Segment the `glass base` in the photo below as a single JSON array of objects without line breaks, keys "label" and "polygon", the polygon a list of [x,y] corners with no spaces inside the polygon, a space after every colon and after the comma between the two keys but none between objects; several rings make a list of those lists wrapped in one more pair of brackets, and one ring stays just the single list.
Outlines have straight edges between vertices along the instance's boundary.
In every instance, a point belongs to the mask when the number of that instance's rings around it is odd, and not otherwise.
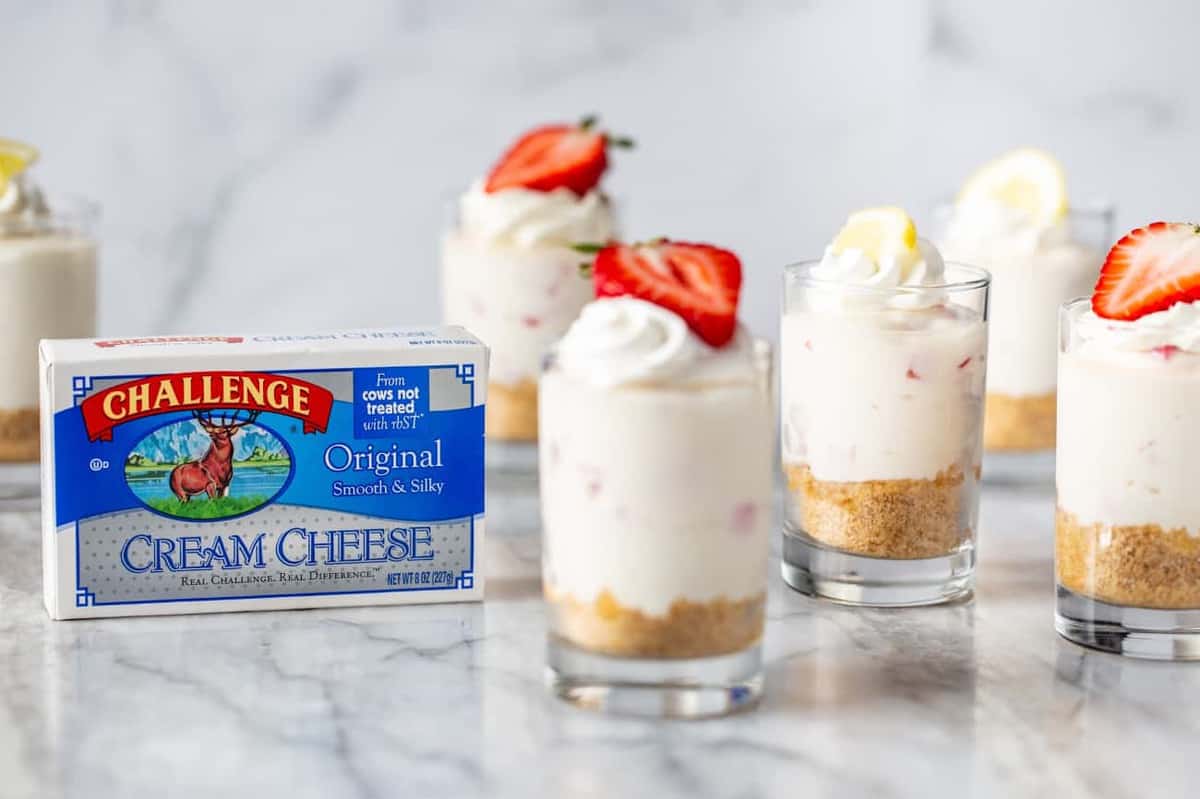
[{"label": "glass base", "polygon": [[848,605],[879,607],[907,607],[939,604],[969,599],[973,595],[975,561],[974,548],[969,545],[952,554],[935,558],[897,560],[856,555],[821,545],[802,533],[784,530],[781,568],[783,580],[799,593]]},{"label": "glass base", "polygon": [[40,503],[40,474],[39,463],[0,463],[0,510],[36,510]]},{"label": "glass base", "polygon": [[489,472],[519,475],[536,475],[538,468],[538,450],[536,441],[527,441],[507,440],[488,438],[485,447],[485,460],[486,468]]},{"label": "glass base", "polygon": [[1102,651],[1136,658],[1173,661],[1200,660],[1200,609],[1156,609],[1120,606],[1082,596],[1058,584],[1055,626],[1058,633],[1073,643]]},{"label": "glass base", "polygon": [[703,718],[724,716],[753,708],[761,698],[763,687],[762,655],[760,645],[736,654],[694,659],[648,659],[615,657],[589,652],[552,635],[547,642],[546,684],[554,695],[580,708],[621,715],[660,718]]},{"label": "glass base", "polygon": [[1029,451],[1009,450],[992,450],[984,453],[981,469],[982,482],[989,485],[1018,487],[1029,486],[1052,486],[1055,478],[1055,450],[1033,450]]}]

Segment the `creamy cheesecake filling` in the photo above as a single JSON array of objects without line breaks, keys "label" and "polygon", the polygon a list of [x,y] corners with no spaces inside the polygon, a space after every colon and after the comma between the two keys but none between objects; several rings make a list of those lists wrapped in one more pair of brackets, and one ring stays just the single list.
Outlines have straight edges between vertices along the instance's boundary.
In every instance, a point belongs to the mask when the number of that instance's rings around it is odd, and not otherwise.
[{"label": "creamy cheesecake filling", "polygon": [[[1090,293],[1103,258],[1101,252],[1076,240],[1069,215],[1041,220],[1019,209],[980,198],[956,205],[940,245],[948,258],[986,268],[992,275],[989,322],[988,393],[1010,398],[1040,398],[1055,393],[1058,311],[1063,302]],[[1035,447],[1015,444],[996,448],[1052,448],[1053,438]],[[1033,435],[1034,440],[1044,441],[1044,437]]]},{"label": "creamy cheesecake filling", "polygon": [[1156,525],[1165,530],[1183,529],[1200,536],[1200,492],[1195,491],[1194,466],[1200,447],[1200,426],[1195,424],[1196,408],[1200,407],[1200,351],[1200,323],[1189,306],[1177,306],[1162,316],[1154,313],[1134,322],[1119,323],[1097,318],[1090,309],[1074,309],[1077,323],[1072,326],[1073,339],[1060,359],[1057,466],[1058,505],[1084,523],[1123,527]]},{"label": "creamy cheesecake filling", "polygon": [[672,657],[711,655],[743,648],[760,636],[771,513],[771,421],[766,382],[766,352],[741,330],[729,346],[716,350],[702,343],[675,314],[643,301],[625,297],[595,301],[563,340],[540,385],[540,463],[545,585],[556,610],[555,632],[579,646],[613,654]]},{"label": "creamy cheesecake filling", "polygon": [[513,440],[536,439],[536,390],[532,405],[529,401],[529,384],[536,385],[543,358],[593,296],[591,282],[580,274],[581,255],[568,246],[578,242],[604,242],[613,236],[614,222],[609,202],[595,189],[580,198],[566,189],[543,192],[514,188],[488,193],[479,180],[460,198],[458,224],[442,238],[443,319],[467,327],[487,342],[492,352],[491,397],[502,407],[493,412],[489,398],[489,437]]},{"label": "creamy cheesecake filling", "polygon": [[785,464],[806,466],[817,480],[841,483],[877,480],[930,480],[955,468],[970,474],[978,464],[978,438],[985,369],[986,332],[983,321],[973,312],[960,306],[947,305],[923,309],[856,313],[788,312],[782,321],[782,447]]},{"label": "creamy cheesecake filling", "polygon": [[1058,504],[1056,545],[1058,582],[1077,593],[1112,603],[1151,608],[1200,608],[1200,493],[1195,489],[1194,468],[1200,447],[1200,430],[1194,413],[1200,405],[1200,304],[1181,303],[1128,323],[1099,318],[1084,302],[1069,309],[1071,338],[1060,358],[1057,469]]},{"label": "creamy cheesecake filling", "polygon": [[92,240],[66,229],[49,211],[41,191],[24,175],[16,175],[0,196],[0,461],[31,461],[39,456],[37,350],[40,339],[88,337],[95,334],[96,246]]}]

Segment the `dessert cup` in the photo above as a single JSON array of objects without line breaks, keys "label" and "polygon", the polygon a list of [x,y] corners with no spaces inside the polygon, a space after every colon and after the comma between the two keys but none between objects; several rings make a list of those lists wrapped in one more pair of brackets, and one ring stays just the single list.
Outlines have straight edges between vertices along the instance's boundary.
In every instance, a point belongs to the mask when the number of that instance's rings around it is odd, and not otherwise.
[{"label": "dessert cup", "polygon": [[689,717],[721,715],[753,706],[762,691],[761,639],[764,627],[771,492],[770,345],[745,338],[746,357],[755,361],[740,377],[691,383],[598,385],[548,359],[541,381],[540,473],[544,527],[544,589],[549,616],[548,681],[553,692],[576,705],[636,715]]},{"label": "dessert cup", "polygon": [[[541,361],[592,297],[592,283],[579,272],[584,257],[570,248],[568,240],[524,241],[481,235],[469,225],[455,224],[443,237],[441,246],[443,319],[466,327],[488,344],[492,357],[486,409],[489,467],[506,471],[533,472],[537,463],[538,380]],[[606,200],[599,203],[603,217],[592,237],[604,240],[610,233]]]},{"label": "dessert cup", "polygon": [[1057,341],[1058,310],[1063,302],[1090,292],[1111,238],[1113,210],[1109,205],[1069,209],[1054,226],[1005,232],[1009,235],[982,236],[970,225],[956,224],[956,207],[946,204],[936,211],[940,225],[939,245],[948,258],[981,266],[991,274],[987,390],[984,415],[984,479],[1000,483],[1048,483],[1052,479],[1056,423]]},{"label": "dessert cup", "polygon": [[541,360],[592,297],[591,283],[579,274],[580,255],[562,245],[519,246],[478,240],[460,230],[452,230],[442,239],[443,317],[465,326],[489,345],[493,365],[488,387],[486,422],[490,467],[514,471],[535,470],[538,408],[537,381]]},{"label": "dessert cup", "polygon": [[585,258],[578,248],[599,247],[611,240],[615,227],[611,204],[600,183],[609,168],[609,149],[632,147],[632,140],[600,129],[596,116],[587,116],[575,124],[543,124],[526,131],[511,144],[487,174],[474,181],[456,202],[450,225],[441,242],[443,321],[468,328],[489,346],[491,362],[486,408],[487,461],[490,470],[522,479],[537,472],[538,386],[541,361],[593,296],[591,282],[579,269]]},{"label": "dessert cup", "polygon": [[1056,629],[1067,639],[1086,646],[1136,657],[1169,660],[1200,660],[1200,494],[1193,477],[1200,457],[1200,428],[1194,412],[1200,405],[1200,353],[1155,341],[1143,321],[1119,323],[1092,314],[1089,299],[1080,299],[1062,306],[1059,348],[1056,545],[1057,608]]},{"label": "dessert cup", "polygon": [[97,212],[93,206],[83,201],[56,203],[54,212],[41,207],[37,212],[0,212],[0,464],[0,500],[15,500],[37,495],[37,477],[35,466],[39,458],[39,425],[38,346],[40,339],[89,337],[95,335],[97,246],[90,232]]},{"label": "dessert cup", "polygon": [[782,571],[785,582],[803,593],[849,604],[880,606],[929,605],[969,596],[973,587],[977,523],[983,396],[986,368],[988,275],[983,269],[948,263],[940,283],[890,287],[851,285],[818,277],[816,261],[792,265],[785,269],[781,348],[781,447],[786,481]]}]

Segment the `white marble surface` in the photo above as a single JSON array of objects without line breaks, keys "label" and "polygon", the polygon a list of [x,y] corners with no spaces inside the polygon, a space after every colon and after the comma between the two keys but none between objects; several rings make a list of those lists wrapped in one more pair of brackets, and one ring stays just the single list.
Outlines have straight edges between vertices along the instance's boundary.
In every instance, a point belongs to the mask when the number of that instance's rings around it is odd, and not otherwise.
[{"label": "white marble surface", "polygon": [[906,203],[924,219],[931,202],[952,193],[972,166],[1012,145],[1037,144],[1057,152],[1069,171],[1072,198],[1117,200],[1120,231],[1156,218],[1200,219],[1200,160],[1194,156],[1200,97],[1193,88],[1200,66],[1200,5],[1190,0],[1004,0],[754,0],[621,0],[599,4],[588,0],[345,0],[113,0],[89,2],[0,0],[0,134],[28,139],[43,147],[40,174],[51,188],[96,196],[104,205],[101,328],[106,335],[282,329],[429,322],[436,311],[436,242],[446,203],[522,129],[538,121],[597,111],[641,143],[637,152],[619,154],[611,181],[629,236],[677,235],[720,241],[743,254],[748,277],[744,315],[758,332],[774,336],[781,264],[818,253],[850,209],[880,203]]},{"label": "white marble surface", "polygon": [[809,601],[772,579],[766,646],[768,671],[765,703],[754,713],[717,721],[660,723],[603,717],[574,709],[549,698],[541,685],[543,612],[539,595],[536,503],[531,493],[494,483],[490,501],[489,585],[486,604],[197,616],[51,623],[41,611],[36,512],[0,515],[0,797],[331,797],[434,796],[545,797],[974,796],[1130,797],[1183,795],[1194,786],[1196,741],[1200,738],[1200,666],[1139,662],[1084,651],[1058,639],[1052,629],[1051,496],[1048,490],[987,489],[984,496],[981,577],[976,601],[962,606],[906,611],[862,611]]}]

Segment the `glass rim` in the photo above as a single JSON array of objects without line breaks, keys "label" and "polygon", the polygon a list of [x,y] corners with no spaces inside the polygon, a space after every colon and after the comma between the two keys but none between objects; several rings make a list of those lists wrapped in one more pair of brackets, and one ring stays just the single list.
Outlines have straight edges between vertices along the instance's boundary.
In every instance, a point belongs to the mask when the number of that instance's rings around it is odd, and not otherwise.
[{"label": "glass rim", "polygon": [[82,195],[74,194],[65,194],[50,197],[45,213],[30,215],[19,214],[11,219],[7,219],[0,213],[0,236],[9,235],[34,235],[52,233],[74,233],[85,235],[92,233],[92,228],[101,217],[101,207],[99,203]]},{"label": "glass rim", "polygon": [[[1168,321],[1160,324],[1146,324],[1145,316],[1130,320],[1118,319],[1113,319],[1096,315],[1095,320],[1090,320],[1085,324],[1100,324],[1108,331],[1119,335],[1130,334],[1141,334],[1151,330],[1162,330],[1171,329],[1176,326]],[[1078,323],[1083,314],[1092,310],[1092,295],[1076,297],[1066,301],[1059,306],[1060,315],[1067,323],[1074,325]]]},{"label": "glass rim", "polygon": [[942,291],[955,293],[973,291],[988,288],[992,281],[992,274],[986,269],[959,261],[944,261],[946,270],[965,273],[968,277],[931,284],[914,285],[880,286],[849,283],[835,279],[815,277],[811,275],[811,270],[820,264],[823,259],[807,259],[789,263],[784,266],[785,279],[794,280],[804,287],[834,289],[862,294],[874,294],[891,296],[921,293],[931,291]]}]

